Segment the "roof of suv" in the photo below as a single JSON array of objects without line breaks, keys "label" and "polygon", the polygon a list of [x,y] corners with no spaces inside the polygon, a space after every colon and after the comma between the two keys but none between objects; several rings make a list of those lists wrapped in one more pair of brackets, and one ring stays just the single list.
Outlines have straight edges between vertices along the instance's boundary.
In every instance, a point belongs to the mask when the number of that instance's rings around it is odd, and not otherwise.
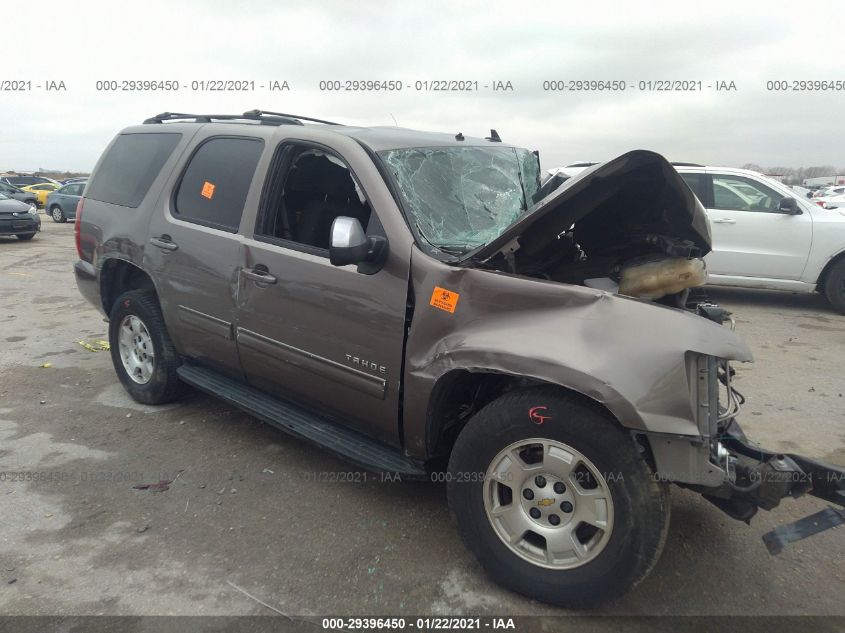
[{"label": "roof of suv", "polygon": [[709,172],[716,171],[720,173],[727,174],[761,177],[771,180],[771,177],[756,171],[746,169],[722,166],[710,166],[698,165],[694,166],[690,164],[674,164],[675,169],[679,172]]},{"label": "roof of suv", "polygon": [[195,129],[197,125],[237,126],[242,131],[245,125],[253,126],[257,130],[262,130],[261,136],[270,136],[278,126],[302,126],[342,135],[356,139],[376,152],[393,149],[425,147],[464,146],[482,146],[515,147],[501,141],[494,129],[487,138],[464,136],[460,131],[455,134],[423,131],[393,126],[378,126],[374,127],[348,126],[312,118],[293,115],[264,112],[255,110],[239,115],[195,115],[164,113],[146,120],[143,127],[136,126],[130,129],[134,132],[152,132],[157,131],[154,126],[163,125],[167,127]]}]

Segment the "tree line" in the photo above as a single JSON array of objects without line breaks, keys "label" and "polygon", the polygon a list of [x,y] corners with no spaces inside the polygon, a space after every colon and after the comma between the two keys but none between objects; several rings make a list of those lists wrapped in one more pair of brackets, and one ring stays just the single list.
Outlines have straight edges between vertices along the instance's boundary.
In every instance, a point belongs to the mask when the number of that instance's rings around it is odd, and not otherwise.
[{"label": "tree line", "polygon": [[741,168],[755,171],[766,174],[778,174],[783,176],[783,183],[793,185],[800,185],[804,179],[845,174],[845,169],[841,168],[837,168],[831,165],[814,166],[797,168],[780,166],[763,167],[753,163],[746,163]]}]

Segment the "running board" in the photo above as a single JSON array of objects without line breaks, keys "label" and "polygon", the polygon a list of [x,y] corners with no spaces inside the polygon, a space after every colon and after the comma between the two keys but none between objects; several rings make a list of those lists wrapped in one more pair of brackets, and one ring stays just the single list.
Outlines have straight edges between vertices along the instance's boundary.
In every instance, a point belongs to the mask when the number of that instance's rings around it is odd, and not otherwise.
[{"label": "running board", "polygon": [[326,449],[343,458],[368,470],[415,479],[426,478],[427,472],[421,465],[402,455],[399,451],[332,422],[295,404],[270,396],[259,390],[224,376],[212,370],[194,365],[184,364],[176,370],[180,378],[186,383],[217,397],[286,432]]}]

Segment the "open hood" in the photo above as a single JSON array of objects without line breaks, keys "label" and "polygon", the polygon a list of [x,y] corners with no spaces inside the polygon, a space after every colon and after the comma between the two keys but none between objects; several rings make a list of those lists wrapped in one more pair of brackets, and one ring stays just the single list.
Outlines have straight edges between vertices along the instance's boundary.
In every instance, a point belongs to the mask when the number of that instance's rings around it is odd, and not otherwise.
[{"label": "open hood", "polygon": [[705,210],[679,174],[663,156],[650,151],[634,150],[609,161],[590,168],[568,180],[537,203],[503,233],[487,244],[467,254],[461,261],[484,262],[500,253],[512,253],[516,260],[526,259],[540,252],[560,235],[574,227],[575,239],[586,252],[606,246],[621,245],[635,236],[659,235],[690,242],[702,256],[711,251],[711,237]]}]

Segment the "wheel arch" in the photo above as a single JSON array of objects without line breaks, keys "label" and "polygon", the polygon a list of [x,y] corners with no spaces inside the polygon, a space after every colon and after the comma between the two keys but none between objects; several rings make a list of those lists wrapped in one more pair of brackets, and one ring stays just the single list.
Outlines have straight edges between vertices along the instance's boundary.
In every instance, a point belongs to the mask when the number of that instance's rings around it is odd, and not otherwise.
[{"label": "wheel arch", "polygon": [[824,286],[827,280],[827,276],[832,268],[845,259],[845,248],[837,253],[831,256],[825,264],[820,274],[816,283],[816,291],[824,293]]},{"label": "wheel arch", "polygon": [[[460,432],[475,413],[507,392],[532,387],[546,386],[556,389],[564,396],[577,401],[599,412],[622,430],[636,432],[625,426],[605,404],[569,386],[532,377],[521,376],[491,369],[451,369],[439,377],[432,390],[429,398],[426,417],[426,448],[433,469],[445,465]],[[635,433],[633,437],[646,451],[648,461],[654,463],[646,434]]]},{"label": "wheel arch", "polygon": [[105,314],[109,315],[116,299],[125,292],[133,290],[150,290],[155,292],[157,301],[159,295],[152,277],[144,270],[130,261],[116,257],[110,257],[103,262],[100,268],[99,281],[101,302]]}]

